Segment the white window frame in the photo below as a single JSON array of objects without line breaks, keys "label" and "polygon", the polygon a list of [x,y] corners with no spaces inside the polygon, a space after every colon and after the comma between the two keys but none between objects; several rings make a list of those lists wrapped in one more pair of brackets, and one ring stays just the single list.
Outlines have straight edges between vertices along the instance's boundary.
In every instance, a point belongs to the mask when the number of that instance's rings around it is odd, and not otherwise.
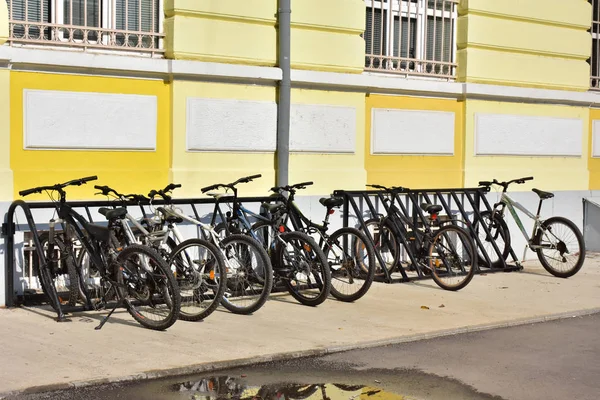
[{"label": "white window frame", "polygon": [[[427,0],[418,0],[416,3],[409,0],[379,0],[375,1],[371,0],[364,0],[367,8],[390,11],[389,2],[392,4],[391,11],[387,17],[387,28],[385,33],[387,41],[387,48],[384,48],[382,57],[388,57],[392,56],[395,48],[394,37],[394,17],[398,16],[402,21],[402,18],[408,18],[409,22],[409,27],[408,31],[410,32],[410,20],[415,19],[416,25],[415,30],[416,34],[415,43],[415,61],[427,61],[426,54],[426,35],[427,17],[434,16],[438,18],[444,18],[450,21],[454,21],[454,25],[452,31],[452,45],[451,63],[456,59],[456,50],[457,31],[456,27],[457,13],[457,6],[451,11],[427,9]],[[398,68],[398,70],[407,70],[413,72],[422,72],[423,67],[421,62],[416,62],[417,68]],[[392,60],[386,60],[387,66],[381,70],[386,70]],[[410,61],[405,64],[410,67]],[[400,33],[400,41],[402,41],[401,31]]]}]

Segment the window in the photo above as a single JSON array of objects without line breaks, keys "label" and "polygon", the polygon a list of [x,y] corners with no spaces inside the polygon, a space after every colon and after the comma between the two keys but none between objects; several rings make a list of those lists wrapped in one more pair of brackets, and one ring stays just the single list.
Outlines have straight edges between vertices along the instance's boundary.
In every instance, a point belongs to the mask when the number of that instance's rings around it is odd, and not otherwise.
[{"label": "window", "polygon": [[592,47],[591,58],[589,61],[591,69],[591,73],[590,88],[596,90],[600,90],[600,65],[599,61],[600,55],[600,0],[588,0],[592,5],[593,8],[591,30],[592,40]]},{"label": "window", "polygon": [[365,51],[365,70],[420,75],[430,75],[448,78],[454,77],[456,68],[455,59],[455,37],[458,0],[365,0],[366,8]]},{"label": "window", "polygon": [[6,0],[9,8],[10,30],[10,44],[39,44],[64,45],[73,47],[123,49],[153,54],[162,52],[161,48],[163,35],[159,32],[162,25],[162,0]]}]

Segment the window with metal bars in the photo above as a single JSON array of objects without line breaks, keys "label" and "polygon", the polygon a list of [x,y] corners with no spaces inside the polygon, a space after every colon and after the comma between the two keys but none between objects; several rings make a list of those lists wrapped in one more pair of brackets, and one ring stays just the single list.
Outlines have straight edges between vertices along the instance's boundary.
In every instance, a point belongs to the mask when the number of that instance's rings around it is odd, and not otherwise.
[{"label": "window with metal bars", "polygon": [[594,90],[600,90],[600,39],[600,0],[588,0],[592,5],[593,12],[592,13],[592,21],[590,30],[592,37],[592,48],[591,57],[588,61],[591,69],[590,78],[590,87]]},{"label": "window with metal bars", "polygon": [[7,0],[11,30],[11,43],[34,43],[48,41],[55,45],[62,44],[84,45],[88,47],[126,47],[144,50],[159,49],[162,5],[162,0]]},{"label": "window with metal bars", "polygon": [[365,41],[365,70],[422,75],[434,75],[450,78],[455,75],[455,32],[457,13],[457,0],[365,0],[366,10],[366,23],[363,37]]}]

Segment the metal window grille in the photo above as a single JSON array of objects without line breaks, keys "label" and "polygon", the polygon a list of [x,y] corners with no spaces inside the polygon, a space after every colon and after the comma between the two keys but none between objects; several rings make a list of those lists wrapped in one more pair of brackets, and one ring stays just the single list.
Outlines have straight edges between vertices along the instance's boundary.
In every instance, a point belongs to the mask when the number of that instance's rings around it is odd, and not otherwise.
[{"label": "metal window grille", "polygon": [[165,35],[161,32],[163,7],[162,0],[6,0],[8,5],[10,34],[9,41],[11,45],[46,45],[89,49],[126,50],[140,54],[155,55],[163,55],[162,42]]},{"label": "metal window grille", "polygon": [[594,90],[600,90],[600,65],[599,61],[600,55],[600,0],[588,0],[592,5],[593,8],[591,30],[592,40],[592,47],[591,58],[589,61],[591,69],[590,80],[590,87]]},{"label": "metal window grille", "polygon": [[366,29],[363,37],[365,41],[365,70],[413,75],[433,76],[446,79],[454,79],[456,72],[456,25],[458,0],[365,0],[366,10]]}]

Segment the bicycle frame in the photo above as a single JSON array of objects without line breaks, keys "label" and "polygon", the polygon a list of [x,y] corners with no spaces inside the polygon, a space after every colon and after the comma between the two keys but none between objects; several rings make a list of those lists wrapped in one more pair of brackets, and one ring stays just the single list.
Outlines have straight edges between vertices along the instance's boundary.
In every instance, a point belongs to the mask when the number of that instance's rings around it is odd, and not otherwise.
[{"label": "bicycle frame", "polygon": [[[492,214],[492,219],[495,212],[499,212],[500,217],[504,217],[504,209],[507,207],[510,213],[522,234],[527,241],[529,247],[533,250],[537,249],[540,246],[533,245],[531,242],[543,221],[540,219],[539,215],[541,207],[541,200],[539,206],[537,215],[535,215],[528,210],[522,205],[510,197],[507,193],[503,192],[501,196],[500,202],[495,205]],[[529,218],[534,220],[534,224],[531,236],[529,236],[520,218],[515,209],[517,209],[525,214]],[[501,208],[498,210],[498,205]]]}]

